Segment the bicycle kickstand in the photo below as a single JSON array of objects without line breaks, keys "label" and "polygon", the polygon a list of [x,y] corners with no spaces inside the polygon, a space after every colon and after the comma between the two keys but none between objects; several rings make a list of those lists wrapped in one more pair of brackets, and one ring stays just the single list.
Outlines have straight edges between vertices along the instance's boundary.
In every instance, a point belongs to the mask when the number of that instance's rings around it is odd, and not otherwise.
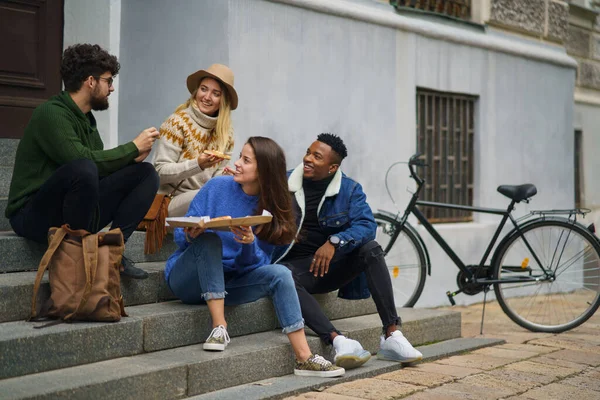
[{"label": "bicycle kickstand", "polygon": [[480,328],[480,335],[483,335],[483,330],[485,311],[487,294],[490,289],[489,290],[489,286],[486,285],[483,290],[484,294],[483,306],[481,323]]}]

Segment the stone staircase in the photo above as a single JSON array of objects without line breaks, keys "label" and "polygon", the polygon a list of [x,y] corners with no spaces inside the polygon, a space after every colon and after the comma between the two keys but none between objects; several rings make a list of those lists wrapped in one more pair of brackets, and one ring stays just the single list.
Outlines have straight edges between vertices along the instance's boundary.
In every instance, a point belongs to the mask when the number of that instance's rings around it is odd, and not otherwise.
[{"label": "stone staircase", "polygon": [[[232,342],[223,353],[204,352],[201,345],[210,332],[210,318],[206,306],[189,306],[176,301],[165,283],[163,273],[165,261],[175,247],[171,237],[157,256],[143,255],[143,233],[136,232],[127,244],[126,255],[151,274],[147,280],[121,279],[128,316],[117,323],[83,323],[61,324],[41,329],[33,329],[38,324],[24,321],[29,314],[35,272],[45,248],[15,235],[3,216],[17,141],[0,139],[0,277],[0,399],[49,399],[58,398],[81,399],[173,399],[215,394],[257,381],[290,375],[293,371],[293,353],[285,335],[281,333],[270,299],[225,309]],[[340,330],[361,342],[368,351],[376,352],[379,344],[380,322],[372,300],[345,301],[332,294],[316,296],[326,313]],[[460,314],[433,310],[399,309],[403,322],[403,333],[416,345],[442,341],[460,337]],[[331,349],[323,347],[319,339],[309,332],[311,350],[332,359]],[[49,297],[49,286],[45,281],[39,296],[40,303]],[[366,364],[376,369],[379,361],[373,360]]]}]

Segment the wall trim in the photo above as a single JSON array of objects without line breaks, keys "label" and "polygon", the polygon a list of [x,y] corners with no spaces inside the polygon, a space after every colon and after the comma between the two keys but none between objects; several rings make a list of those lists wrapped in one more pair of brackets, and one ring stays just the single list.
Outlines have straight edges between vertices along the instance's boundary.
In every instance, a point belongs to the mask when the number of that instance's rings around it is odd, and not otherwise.
[{"label": "wall trim", "polygon": [[412,32],[425,37],[476,47],[534,60],[549,63],[563,67],[576,69],[577,65],[576,61],[565,53],[540,46],[467,30],[420,19],[410,18],[396,13],[392,7],[387,11],[364,4],[359,4],[343,0],[266,0],[274,3],[278,3],[354,20],[367,22],[408,32]]}]

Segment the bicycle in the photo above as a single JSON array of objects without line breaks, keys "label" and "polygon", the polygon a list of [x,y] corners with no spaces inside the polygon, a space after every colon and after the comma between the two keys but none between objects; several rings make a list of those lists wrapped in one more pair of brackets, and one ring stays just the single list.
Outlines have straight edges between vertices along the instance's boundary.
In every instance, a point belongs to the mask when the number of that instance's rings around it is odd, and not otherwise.
[{"label": "bicycle", "polygon": [[[412,213],[459,269],[457,280],[458,290],[445,292],[451,304],[455,305],[454,296],[460,293],[475,295],[484,291],[482,322],[482,331],[487,292],[493,287],[496,299],[504,312],[512,321],[531,331],[559,333],[579,326],[592,316],[600,305],[600,242],[595,235],[593,224],[587,228],[577,221],[578,214],[583,216],[591,210],[581,209],[533,211],[517,220],[511,215],[516,203],[527,202],[538,192],[533,184],[499,186],[497,191],[510,199],[510,203],[506,209],[494,209],[419,200],[419,195],[426,181],[417,174],[416,167],[426,167],[417,153],[411,157],[408,163],[411,178],[417,183],[417,187],[403,213],[393,213],[381,210],[374,214],[377,225],[377,240],[384,250],[392,279],[403,279],[395,288],[396,304],[406,307],[413,307],[422,293],[427,275],[431,275],[431,264],[428,250],[418,231],[407,220]],[[420,210],[418,206],[436,207],[500,215],[502,218],[478,265],[466,265],[457,255]],[[512,222],[514,228],[501,239],[488,264],[486,263],[508,219]],[[385,177],[386,187],[393,202],[387,183],[388,173],[395,163],[388,170]],[[395,259],[402,260],[401,264],[393,264]]]}]

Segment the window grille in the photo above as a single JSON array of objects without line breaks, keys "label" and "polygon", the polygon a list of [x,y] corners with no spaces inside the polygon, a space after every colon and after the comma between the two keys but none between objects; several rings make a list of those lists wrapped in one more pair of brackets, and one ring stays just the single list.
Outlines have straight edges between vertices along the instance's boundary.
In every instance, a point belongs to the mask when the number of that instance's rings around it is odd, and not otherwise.
[{"label": "window grille", "polygon": [[448,16],[466,20],[471,20],[471,0],[392,0],[390,3],[396,7],[406,7]]},{"label": "window grille", "polygon": [[[421,196],[423,200],[464,205],[473,205],[474,147],[474,113],[476,97],[467,95],[439,92],[423,89],[417,89],[417,150],[426,160],[428,167],[422,168],[419,172],[425,179],[426,183]],[[463,222],[472,220],[472,212],[439,208],[423,207],[423,212],[431,222]]]}]

